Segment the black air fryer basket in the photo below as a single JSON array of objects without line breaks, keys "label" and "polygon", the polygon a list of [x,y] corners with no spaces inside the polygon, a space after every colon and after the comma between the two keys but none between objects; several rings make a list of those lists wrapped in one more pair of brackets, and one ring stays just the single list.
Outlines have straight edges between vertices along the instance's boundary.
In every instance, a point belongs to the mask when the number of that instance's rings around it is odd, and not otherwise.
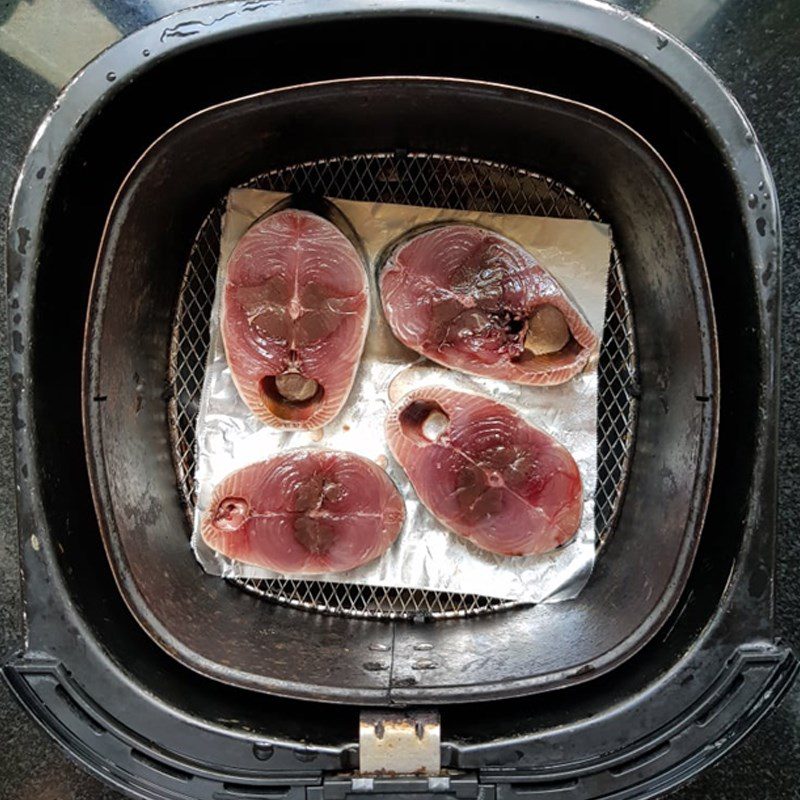
[{"label": "black air fryer basket", "polygon": [[[463,797],[639,797],[671,788],[728,750],[778,701],[794,676],[795,658],[772,635],[776,335],[780,245],[772,179],[747,120],[709,71],[681,44],[631,16],[583,2],[400,2],[384,5],[337,0],[323,4],[223,3],[179,13],[120,42],[92,63],[64,92],[33,143],[14,196],[8,254],[15,425],[27,640],[4,673],[23,703],[73,755],[107,780],[141,798],[344,797],[354,793]],[[205,361],[222,197],[234,185],[371,200],[603,220],[615,238],[600,373],[597,527],[601,546],[593,576],[578,600],[539,606],[507,606],[477,596],[359,590],[300,580],[228,582],[202,573],[188,547],[196,409]]]}]

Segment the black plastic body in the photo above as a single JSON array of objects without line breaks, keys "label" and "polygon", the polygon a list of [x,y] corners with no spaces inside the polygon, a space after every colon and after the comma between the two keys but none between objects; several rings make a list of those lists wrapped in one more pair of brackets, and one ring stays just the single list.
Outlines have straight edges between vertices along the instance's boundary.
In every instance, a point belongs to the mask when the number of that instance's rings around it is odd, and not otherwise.
[{"label": "black plastic body", "polygon": [[[684,188],[701,236],[718,323],[721,392],[718,458],[708,511],[694,567],[679,604],[659,634],[626,664],[580,686],[528,698],[442,707],[445,766],[462,774],[436,782],[376,780],[373,793],[498,797],[642,797],[665,791],[723,754],[781,697],[795,672],[794,658],[772,633],[777,333],[780,245],[773,183],[750,126],[711,73],[674,39],[614,9],[574,2],[404,2],[377,4],[332,0],[321,4],[227,3],[185,12],[127,38],[88,67],[66,91],[35,141],[20,180],[12,212],[8,259],[21,550],[25,584],[26,648],[3,672],[32,714],[77,758],[110,782],[142,797],[345,797],[355,786],[338,772],[355,767],[356,708],[286,700],[224,686],[193,673],[168,656],[141,631],[116,590],[103,552],[87,481],[80,422],[80,354],[90,277],[105,217],[118,185],[143,149],[172,123],[209,104],[271,87],[340,76],[412,73],[472,77],[551,91],[598,106],[633,126],[658,149]],[[386,47],[400,35],[411,37],[414,48]]]},{"label": "black plastic body", "polygon": [[[475,701],[555,688],[589,679],[616,666],[653,636],[675,605],[687,579],[700,533],[712,473],[717,411],[716,343],[704,265],[692,221],[680,189],[662,161],[631,129],[588,107],[534,92],[470,81],[389,78],[326,82],[270,92],[216,107],[189,118],[157,140],[131,171],[115,200],[100,248],[87,326],[84,399],[87,449],[97,511],[115,577],[132,612],[158,643],[193,669],[233,684],[294,697],[374,704]],[[586,198],[611,225],[626,268],[640,358],[638,430],[623,511],[588,584],[576,601],[517,608],[488,616],[412,626],[408,622],[335,618],[322,621],[305,611],[241,598],[236,587],[200,571],[187,546],[190,533],[170,459],[169,419],[163,389],[168,369],[168,342],[186,257],[206,212],[229,187],[278,166],[367,150],[466,154],[547,174]],[[414,670],[420,643],[428,647],[435,669]],[[386,670],[373,670],[375,642],[386,647]]]}]

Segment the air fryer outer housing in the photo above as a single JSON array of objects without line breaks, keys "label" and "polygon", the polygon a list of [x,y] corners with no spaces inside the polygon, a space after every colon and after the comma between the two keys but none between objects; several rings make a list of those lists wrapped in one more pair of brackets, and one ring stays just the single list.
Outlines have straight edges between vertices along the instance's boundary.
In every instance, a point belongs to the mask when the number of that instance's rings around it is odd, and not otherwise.
[{"label": "air fryer outer housing", "polygon": [[[719,757],[743,737],[786,691],[797,668],[788,646],[774,640],[772,626],[780,235],[774,189],[767,165],[742,112],[706,67],[677,40],[614,8],[568,0],[464,2],[401,0],[391,4],[332,0],[296,3],[231,2],[183,11],[129,36],[94,61],[67,88],[37,134],[16,188],[10,221],[8,260],[13,404],[26,636],[25,649],[3,668],[6,679],[37,720],[78,760],[104,779],[138,797],[206,798],[277,797],[343,798],[352,793],[497,798],[528,794],[538,798],[645,797],[670,789]],[[212,103],[277,86],[336,77],[416,73],[470,77],[539,89],[597,106],[628,123],[656,147],[682,184],[697,222],[718,322],[721,394],[718,460],[707,517],[692,575],[674,613],[645,649],[608,674],[561,691],[476,706],[468,703],[441,708],[444,776],[357,778],[357,707],[287,700],[224,686],[187,670],[154,645],[129,615],[108,571],[90,498],[80,426],[80,361],[84,316],[94,260],[108,206],[124,175],[144,148],[171,124]],[[414,47],[389,46],[400,37]]]}]

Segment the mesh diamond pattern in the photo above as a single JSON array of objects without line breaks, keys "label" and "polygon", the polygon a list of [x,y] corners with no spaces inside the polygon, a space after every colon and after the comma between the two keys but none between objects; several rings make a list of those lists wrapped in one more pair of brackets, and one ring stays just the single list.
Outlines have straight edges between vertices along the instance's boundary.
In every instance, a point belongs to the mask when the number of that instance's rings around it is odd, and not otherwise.
[{"label": "mesh diamond pattern", "polygon": [[[570,189],[549,178],[498,163],[464,157],[398,152],[339,157],[289,166],[270,171],[247,182],[247,187],[292,193],[304,193],[356,200],[551,217],[600,220],[596,212]],[[209,323],[213,303],[224,198],[208,214],[192,247],[181,287],[171,341],[169,379],[169,412],[175,470],[190,520],[196,499],[194,479],[196,445],[195,428],[209,345]],[[598,419],[598,473],[595,497],[595,522],[600,546],[613,531],[625,490],[637,416],[636,356],[634,330],[623,270],[616,248],[612,247],[605,320],[599,366]],[[315,611],[373,618],[441,618],[473,615],[507,608],[515,604],[477,595],[281,578],[237,580],[239,587],[270,600]]]}]

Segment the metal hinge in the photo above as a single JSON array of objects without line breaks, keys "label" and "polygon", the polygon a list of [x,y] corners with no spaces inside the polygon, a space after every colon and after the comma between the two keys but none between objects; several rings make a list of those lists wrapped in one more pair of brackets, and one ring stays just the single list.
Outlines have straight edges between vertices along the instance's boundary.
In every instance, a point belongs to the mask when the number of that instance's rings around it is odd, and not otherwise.
[{"label": "metal hinge", "polygon": [[431,711],[395,712],[368,711],[361,713],[359,729],[359,773],[363,775],[394,776],[398,775],[437,776],[441,771],[441,737],[439,714]]},{"label": "metal hinge", "polygon": [[477,775],[451,771],[443,772],[441,766],[441,736],[439,714],[431,711],[398,712],[370,711],[361,713],[359,729],[359,769],[357,774],[327,776],[321,786],[309,786],[306,790],[306,800],[349,800],[358,796],[384,797],[389,796],[424,798],[456,798],[460,800],[495,800],[494,787],[480,785]]}]

